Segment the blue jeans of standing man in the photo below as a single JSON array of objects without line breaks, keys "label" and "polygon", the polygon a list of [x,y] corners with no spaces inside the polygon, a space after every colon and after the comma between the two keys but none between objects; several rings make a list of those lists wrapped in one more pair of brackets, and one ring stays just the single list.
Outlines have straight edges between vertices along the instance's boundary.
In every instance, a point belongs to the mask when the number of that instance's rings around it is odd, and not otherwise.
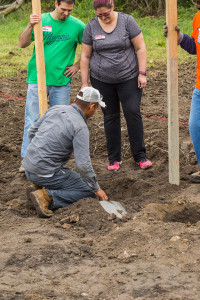
[{"label": "blue jeans of standing man", "polygon": [[[38,84],[28,84],[28,89],[26,102],[25,115],[25,119],[24,132],[22,145],[21,152],[21,157],[24,158],[25,156],[26,151],[29,144],[28,129],[40,118],[39,111],[38,89]],[[67,85],[63,86],[53,86],[47,85],[47,95],[49,98],[49,104],[50,106],[59,105],[70,105],[70,100],[71,84],[70,81]]]},{"label": "blue jeans of standing man", "polygon": [[196,88],[195,88],[193,93],[190,112],[189,126],[189,130],[190,134],[193,144],[196,156],[199,164],[200,164],[200,90]]},{"label": "blue jeans of standing man", "polygon": [[91,197],[96,198],[95,194],[89,186],[84,182],[79,174],[75,172],[68,168],[63,168],[54,173],[53,177],[41,177],[35,174],[25,171],[27,179],[40,186],[46,188],[47,194],[53,198],[53,203],[50,209],[56,209],[67,206],[81,199]]}]

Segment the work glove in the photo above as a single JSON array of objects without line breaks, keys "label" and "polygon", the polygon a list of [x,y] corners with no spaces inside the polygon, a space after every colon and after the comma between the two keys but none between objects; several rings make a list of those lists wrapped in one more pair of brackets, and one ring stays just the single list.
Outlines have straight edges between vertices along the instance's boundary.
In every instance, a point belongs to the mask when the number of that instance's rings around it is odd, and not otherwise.
[{"label": "work glove", "polygon": [[[178,46],[182,41],[183,39],[183,35],[180,30],[180,26],[179,28],[178,24],[175,28],[175,29],[177,32],[177,42]],[[163,25],[163,36],[167,37],[168,31],[168,26],[166,25],[166,21]]]}]

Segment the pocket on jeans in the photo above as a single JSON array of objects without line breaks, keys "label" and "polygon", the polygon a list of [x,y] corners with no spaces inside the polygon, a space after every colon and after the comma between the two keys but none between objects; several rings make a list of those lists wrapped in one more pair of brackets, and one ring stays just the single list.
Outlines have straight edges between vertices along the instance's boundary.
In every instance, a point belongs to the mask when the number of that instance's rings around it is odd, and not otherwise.
[{"label": "pocket on jeans", "polygon": [[199,89],[195,87],[194,92],[195,95],[200,96],[200,90]]}]

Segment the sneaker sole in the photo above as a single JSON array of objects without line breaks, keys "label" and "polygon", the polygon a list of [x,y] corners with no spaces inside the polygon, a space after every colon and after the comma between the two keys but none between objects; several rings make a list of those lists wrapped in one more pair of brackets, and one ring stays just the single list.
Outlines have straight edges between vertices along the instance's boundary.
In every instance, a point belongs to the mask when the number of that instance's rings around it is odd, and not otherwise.
[{"label": "sneaker sole", "polygon": [[26,168],[20,167],[18,171],[20,173],[25,173],[25,169]]},{"label": "sneaker sole", "polygon": [[38,199],[32,191],[30,194],[30,196],[31,202],[34,207],[35,208],[38,215],[38,216],[43,218],[45,217],[47,218],[48,216],[48,218],[52,216],[52,214],[48,214],[44,212],[42,208]]},{"label": "sneaker sole", "polygon": [[109,171],[118,171],[120,168],[121,163],[122,165],[122,161],[120,161],[119,164],[119,168],[117,169],[108,169],[108,166],[107,169]]},{"label": "sneaker sole", "polygon": [[152,162],[151,165],[147,165],[146,167],[141,167],[140,163],[138,162],[136,162],[136,165],[140,167],[140,168],[144,170],[149,168],[152,167]]},{"label": "sneaker sole", "polygon": [[115,169],[109,169],[107,168],[108,171],[117,171],[121,168]]},{"label": "sneaker sole", "polygon": [[139,167],[144,170],[149,168],[153,166],[151,165],[149,165],[143,168]]}]

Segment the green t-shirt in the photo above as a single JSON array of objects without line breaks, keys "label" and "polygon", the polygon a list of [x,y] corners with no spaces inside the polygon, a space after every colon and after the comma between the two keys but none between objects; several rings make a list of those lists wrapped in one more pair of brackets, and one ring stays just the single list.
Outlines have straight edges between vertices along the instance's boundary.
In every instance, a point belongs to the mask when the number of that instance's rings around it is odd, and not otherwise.
[{"label": "green t-shirt", "polygon": [[[42,14],[43,38],[44,42],[45,69],[46,71],[46,85],[61,86],[65,85],[72,80],[64,75],[65,68],[74,64],[75,54],[78,42],[80,45],[82,42],[82,37],[85,26],[83,22],[72,16],[70,16],[64,21],[56,20],[51,17],[50,13]],[[36,63],[35,46],[33,52],[33,53],[28,65],[27,83],[37,83],[37,74]],[[31,39],[34,41],[34,30],[33,30]]]}]

